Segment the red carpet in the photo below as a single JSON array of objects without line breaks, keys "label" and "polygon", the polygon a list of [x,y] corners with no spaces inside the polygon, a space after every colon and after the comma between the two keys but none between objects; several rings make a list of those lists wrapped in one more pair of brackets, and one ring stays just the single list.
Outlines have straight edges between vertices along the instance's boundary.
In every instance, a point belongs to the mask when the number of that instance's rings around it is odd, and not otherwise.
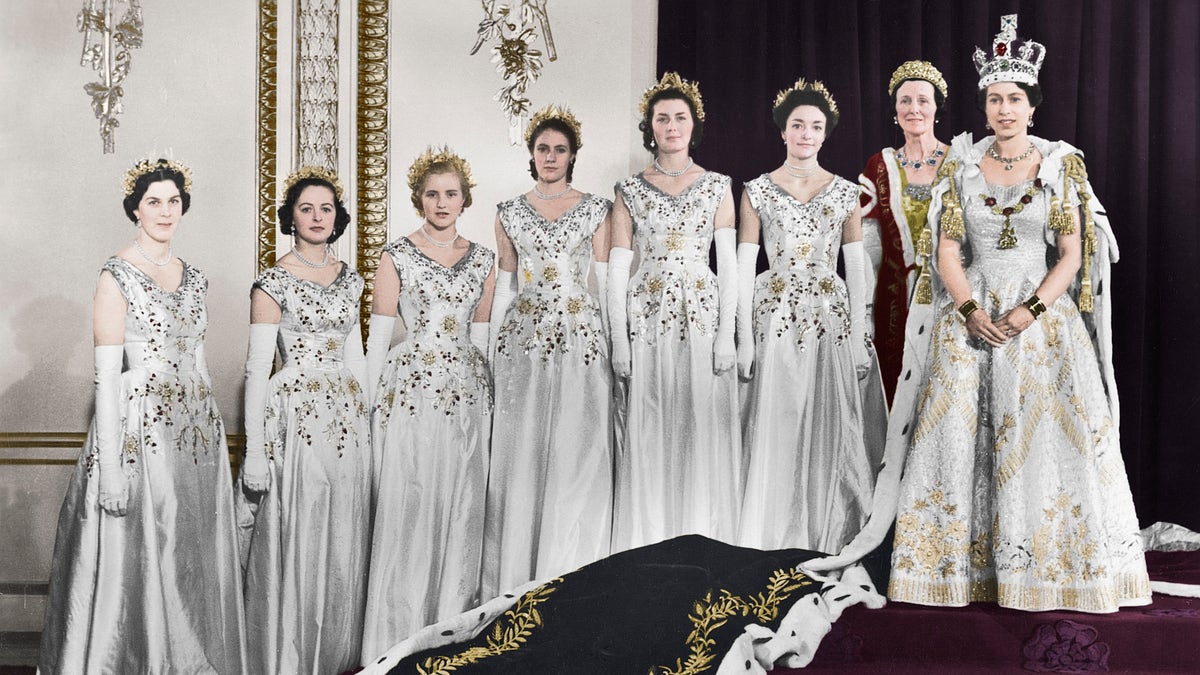
[{"label": "red carpet", "polygon": [[[859,606],[848,608],[822,644],[811,667],[803,670],[776,669],[773,675],[788,675],[817,671],[887,673],[891,674],[1041,672],[1078,673],[1105,672],[1136,673],[1181,672],[1200,673],[1200,600],[1155,594],[1151,606],[1125,608],[1114,614],[1101,615],[1072,612],[1031,613],[1005,609],[989,603],[977,603],[965,608],[933,608],[896,602],[876,611]],[[1147,561],[1152,580],[1200,584],[1200,552],[1182,553],[1147,553]]]}]

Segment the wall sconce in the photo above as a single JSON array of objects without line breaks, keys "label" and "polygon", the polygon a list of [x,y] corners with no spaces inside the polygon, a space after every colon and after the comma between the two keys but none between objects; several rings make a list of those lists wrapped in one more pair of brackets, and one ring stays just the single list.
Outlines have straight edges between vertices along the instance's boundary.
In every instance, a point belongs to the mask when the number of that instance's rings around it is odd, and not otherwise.
[{"label": "wall sconce", "polygon": [[[100,132],[104,145],[104,154],[115,152],[114,131],[119,124],[115,116],[122,112],[120,98],[123,94],[121,85],[129,70],[131,49],[142,47],[143,29],[142,11],[138,0],[88,0],[76,19],[78,30],[84,33],[84,44],[81,59],[81,66],[90,66],[101,74],[101,80],[84,85],[85,92],[92,98],[92,105],[96,118],[100,120]],[[118,22],[114,23],[117,5],[125,6],[125,11]]]}]

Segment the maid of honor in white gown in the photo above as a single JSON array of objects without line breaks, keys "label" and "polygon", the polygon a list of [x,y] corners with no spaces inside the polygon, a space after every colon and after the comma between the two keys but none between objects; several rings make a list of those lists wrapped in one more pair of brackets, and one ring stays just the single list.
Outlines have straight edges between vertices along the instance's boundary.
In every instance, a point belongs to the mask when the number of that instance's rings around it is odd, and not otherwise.
[{"label": "maid of honor in white gown", "polygon": [[[368,378],[374,388],[372,423],[376,502],[362,661],[368,662],[420,628],[470,608],[478,602],[492,405],[492,392],[486,360],[489,315],[494,284],[495,253],[458,235],[457,219],[470,204],[472,183],[468,163],[447,149],[429,150],[416,159],[408,174],[412,201],[423,220],[416,231],[387,245],[376,274],[367,352]],[[389,350],[396,315],[404,321],[405,337]]]},{"label": "maid of honor in white gown", "polygon": [[492,312],[492,333],[497,336],[493,366],[495,397],[483,584],[485,598],[532,580],[547,578],[571,571],[608,554],[611,534],[613,469],[612,462],[611,371],[599,300],[588,288],[589,267],[595,271],[599,289],[606,279],[610,201],[572,188],[570,181],[581,142],[580,123],[569,110],[551,105],[533,115],[527,135],[534,189],[499,205],[496,227],[499,256],[496,292]]}]

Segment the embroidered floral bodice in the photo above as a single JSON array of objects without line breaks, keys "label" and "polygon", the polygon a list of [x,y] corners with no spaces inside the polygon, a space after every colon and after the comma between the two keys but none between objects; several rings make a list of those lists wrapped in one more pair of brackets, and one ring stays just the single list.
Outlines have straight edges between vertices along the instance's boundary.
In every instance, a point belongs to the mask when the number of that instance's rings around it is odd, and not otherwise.
[{"label": "embroidered floral bodice", "polygon": [[400,280],[398,311],[407,331],[406,338],[392,348],[389,358],[400,373],[376,403],[376,410],[382,412],[385,426],[397,403],[411,414],[417,413],[417,396],[431,400],[434,406],[449,415],[459,410],[460,406],[482,404],[490,411],[492,396],[485,358],[470,342],[469,333],[472,317],[482,296],[485,282],[494,265],[495,253],[473,242],[459,261],[448,267],[428,257],[409,239],[402,237],[383,249],[390,255]]},{"label": "embroidered floral bodice", "polygon": [[343,367],[344,345],[358,319],[359,304],[364,282],[359,274],[343,263],[341,273],[327,286],[299,278],[282,267],[273,267],[261,273],[254,285],[268,294],[278,303],[282,310],[278,339],[278,346],[286,366],[334,370]]},{"label": "embroidered floral bodice", "polygon": [[[661,336],[681,331],[681,339],[692,333],[711,337],[715,331],[718,316],[716,278],[709,265],[709,253],[713,238],[715,213],[730,184],[729,176],[707,171],[679,195],[666,194],[638,173],[617,184],[632,217],[634,232],[634,245],[639,258],[638,269],[630,283],[629,328],[631,338],[654,343]],[[680,322],[687,322],[689,330],[682,330]]]},{"label": "embroidered floral bodice", "polygon": [[[799,201],[773,182],[767,174],[747,183],[745,189],[759,216],[770,268],[756,279],[756,330],[760,340],[771,334],[777,337],[796,329],[801,340],[812,328],[822,337],[830,328],[839,342],[849,335],[848,297],[844,281],[838,276],[836,267],[844,223],[858,203],[858,186],[838,176],[807,202]],[[833,325],[828,325],[831,312],[835,317]]]},{"label": "embroidered floral bodice", "polygon": [[116,256],[108,259],[103,268],[114,276],[127,302],[124,341],[127,366],[130,370],[139,369],[175,374],[187,373],[196,370],[196,354],[206,332],[207,318],[205,299],[209,282],[204,274],[181,260],[184,271],[178,288],[172,292],[166,291],[151,278],[127,260]]},{"label": "embroidered floral bodice", "polygon": [[520,291],[505,317],[492,317],[496,321],[503,321],[497,348],[501,354],[509,354],[515,349],[540,352],[544,359],[556,353],[579,352],[587,363],[606,352],[597,301],[587,289],[589,266],[593,256],[592,239],[596,229],[610,210],[612,202],[589,193],[556,220],[548,220],[538,213],[523,195],[502,203],[498,207],[500,221],[518,253]]}]

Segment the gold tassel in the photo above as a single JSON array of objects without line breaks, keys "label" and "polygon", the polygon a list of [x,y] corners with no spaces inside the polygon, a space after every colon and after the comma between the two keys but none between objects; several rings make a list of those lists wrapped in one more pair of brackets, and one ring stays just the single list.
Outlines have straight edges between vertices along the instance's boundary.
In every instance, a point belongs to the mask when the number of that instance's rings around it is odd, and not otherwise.
[{"label": "gold tassel", "polygon": [[932,304],[931,272],[932,234],[927,225],[923,230],[917,246],[917,252],[923,259],[922,267],[918,277],[915,300],[919,304]]},{"label": "gold tassel", "polygon": [[1066,200],[1062,199],[1058,196],[1054,196],[1051,202],[1049,216],[1049,225],[1050,229],[1061,234],[1072,234],[1074,231],[1074,222],[1070,215],[1066,210],[1064,206]]},{"label": "gold tassel", "polygon": [[1085,266],[1078,303],[1078,307],[1080,311],[1090,313],[1094,311],[1094,301],[1090,276],[1090,272]]},{"label": "gold tassel", "polygon": [[1090,208],[1090,195],[1087,191],[1087,176],[1086,167],[1081,157],[1077,155],[1069,155],[1063,159],[1064,182],[1063,201],[1065,205],[1069,180],[1074,180],[1079,198],[1083,224],[1082,241],[1082,277],[1078,303],[1080,311],[1092,313],[1094,309],[1094,296],[1091,278],[1092,260],[1098,249],[1095,225]]}]

